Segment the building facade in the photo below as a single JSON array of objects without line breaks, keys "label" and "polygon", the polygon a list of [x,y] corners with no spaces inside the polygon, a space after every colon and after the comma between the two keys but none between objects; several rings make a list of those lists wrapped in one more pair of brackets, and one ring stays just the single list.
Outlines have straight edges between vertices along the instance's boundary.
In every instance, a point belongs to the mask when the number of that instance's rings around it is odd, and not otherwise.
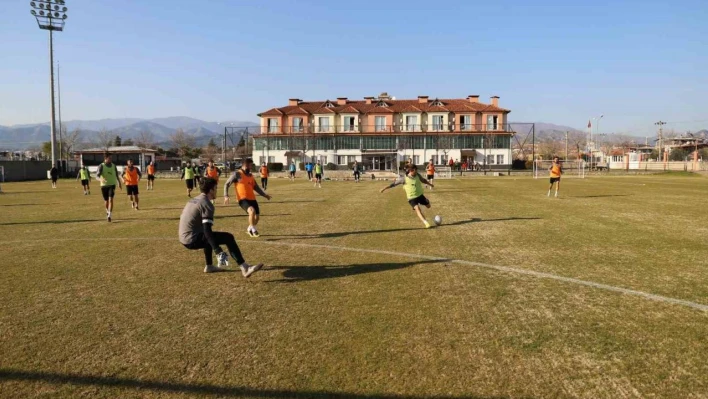
[{"label": "building facade", "polygon": [[491,97],[490,104],[480,103],[477,94],[463,99],[431,99],[425,95],[411,100],[398,100],[383,93],[377,97],[365,97],[362,101],[339,98],[335,101],[330,100],[306,102],[299,99],[290,99],[287,106],[271,109],[260,113],[260,134],[253,137],[253,157],[256,162],[281,163],[319,161],[345,167],[356,161],[369,170],[397,170],[400,162],[411,157],[416,165],[422,165],[432,159],[436,165],[447,165],[450,159],[474,163],[491,168],[508,169],[512,161],[511,142],[514,133],[507,122],[509,110],[498,106],[499,97]]}]

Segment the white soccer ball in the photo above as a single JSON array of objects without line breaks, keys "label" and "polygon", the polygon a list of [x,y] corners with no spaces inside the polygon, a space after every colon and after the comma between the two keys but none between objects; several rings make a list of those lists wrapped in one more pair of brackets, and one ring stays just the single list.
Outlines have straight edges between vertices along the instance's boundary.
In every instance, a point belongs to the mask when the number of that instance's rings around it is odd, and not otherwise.
[{"label": "white soccer ball", "polygon": [[442,217],[440,215],[436,215],[434,218],[434,223],[438,226],[440,226],[442,223]]}]

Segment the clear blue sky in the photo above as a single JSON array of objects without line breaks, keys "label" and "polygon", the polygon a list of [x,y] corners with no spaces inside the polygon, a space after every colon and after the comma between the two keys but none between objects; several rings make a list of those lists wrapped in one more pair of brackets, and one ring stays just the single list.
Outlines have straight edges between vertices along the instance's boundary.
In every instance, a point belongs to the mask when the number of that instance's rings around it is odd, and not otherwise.
[{"label": "clear blue sky", "polygon": [[[543,121],[583,128],[591,116],[604,114],[601,130],[643,135],[654,131],[654,121],[683,122],[667,126],[682,130],[708,127],[708,0],[603,0],[584,2],[552,0],[464,1],[361,1],[269,0],[150,1],[67,0],[69,15],[65,31],[55,35],[55,58],[61,65],[63,120],[138,117],[188,116],[208,120],[257,120],[256,113],[282,105],[291,97],[313,100],[341,97],[359,98],[385,91],[401,99],[424,95],[447,98],[478,94],[487,102],[490,95],[500,95],[500,105],[512,109],[511,121]],[[29,1],[0,0],[3,11],[0,20],[0,125],[46,122],[49,118],[47,31],[40,31],[29,11]]]}]

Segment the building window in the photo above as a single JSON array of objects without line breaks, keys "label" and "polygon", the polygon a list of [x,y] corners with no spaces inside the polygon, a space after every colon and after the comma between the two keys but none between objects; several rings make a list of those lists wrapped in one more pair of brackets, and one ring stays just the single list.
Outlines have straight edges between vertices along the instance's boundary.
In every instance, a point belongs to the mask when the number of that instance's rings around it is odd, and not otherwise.
[{"label": "building window", "polygon": [[432,118],[432,130],[438,131],[443,130],[444,118],[444,116],[440,115],[434,115]]},{"label": "building window", "polygon": [[298,117],[292,119],[292,124],[293,124],[292,128],[292,132],[297,133],[301,133],[303,130],[303,119]]},{"label": "building window", "polygon": [[489,165],[494,164],[494,155],[489,154],[486,158],[488,166]]},{"label": "building window", "polygon": [[375,131],[379,132],[381,131],[385,131],[386,129],[386,117],[384,116],[376,116],[375,119]]},{"label": "building window", "polygon": [[498,116],[496,115],[488,115],[487,118],[487,130],[498,130]]},{"label": "building window", "polygon": [[431,103],[431,106],[438,106],[442,107],[443,105],[443,103],[437,99],[435,100]]},{"label": "building window", "polygon": [[472,130],[471,119],[471,115],[461,115],[459,118],[460,130],[465,131]]},{"label": "building window", "polygon": [[388,104],[387,103],[383,101],[380,101],[377,103],[377,107],[388,107]]},{"label": "building window", "polygon": [[439,165],[447,165],[447,159],[448,159],[446,155],[441,155],[440,157],[440,161]]},{"label": "building window", "polygon": [[497,155],[496,158],[496,163],[499,164],[504,164],[504,155]]},{"label": "building window", "polygon": [[333,103],[328,100],[325,104],[324,107],[327,108],[333,108],[336,106]]},{"label": "building window", "polygon": [[356,156],[350,156],[352,155],[348,156],[348,163],[352,163],[356,161]]},{"label": "building window", "polygon": [[437,155],[433,155],[432,157],[431,155],[431,159],[434,165],[438,165],[438,157]]},{"label": "building window", "polygon": [[342,131],[345,132],[351,132],[355,131],[355,122],[356,118],[351,116],[347,116],[342,118],[343,124]]},{"label": "building window", "polygon": [[345,136],[336,136],[336,148],[339,150],[350,150],[354,149],[356,150],[360,149],[360,144],[361,144],[359,135],[355,137]]},{"label": "building window", "polygon": [[408,131],[417,131],[418,129],[417,120],[418,122],[417,116],[406,116],[405,119],[405,130]]},{"label": "building window", "polygon": [[329,122],[330,118],[328,117],[320,117],[318,118],[319,124],[319,132],[322,133],[328,133],[330,129],[329,126]]},{"label": "building window", "polygon": [[268,132],[269,133],[277,133],[278,131],[278,119],[276,118],[268,118],[267,122]]},{"label": "building window", "polygon": [[413,162],[415,165],[419,165],[420,157],[419,155],[414,155],[413,158]]}]

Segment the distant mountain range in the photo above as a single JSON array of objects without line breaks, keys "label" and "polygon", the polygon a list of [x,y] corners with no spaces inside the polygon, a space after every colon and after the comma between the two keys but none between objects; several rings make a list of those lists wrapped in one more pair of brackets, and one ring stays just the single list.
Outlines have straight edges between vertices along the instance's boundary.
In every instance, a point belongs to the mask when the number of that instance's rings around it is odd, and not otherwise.
[{"label": "distant mountain range", "polygon": [[[157,144],[169,147],[169,137],[179,128],[196,137],[197,145],[205,145],[211,138],[215,138],[216,142],[220,144],[219,137],[222,137],[224,126],[230,126],[248,128],[258,127],[258,123],[247,121],[236,121],[210,122],[188,117],[179,116],[175,117],[146,119],[133,118],[90,120],[80,120],[62,121],[67,131],[71,132],[78,128],[81,132],[82,141],[87,144],[96,141],[99,132],[105,130],[116,136],[120,136],[122,140],[138,138],[142,132],[149,132],[153,134]],[[8,126],[0,126],[0,149],[19,150],[40,147],[42,143],[49,140],[50,130],[49,123]]]},{"label": "distant mountain range", "polygon": [[[170,137],[179,127],[195,137],[197,145],[205,145],[213,138],[220,146],[224,126],[230,126],[248,128],[259,127],[258,123],[247,121],[237,121],[209,122],[193,118],[181,116],[174,117],[146,119],[132,118],[91,120],[75,120],[63,122],[69,132],[80,129],[84,146],[89,146],[96,141],[100,131],[105,130],[114,136],[120,136],[122,140],[138,138],[142,132],[149,132],[153,134],[156,144],[166,148],[170,147]],[[21,150],[41,147],[42,143],[49,140],[49,123],[7,126],[0,126],[0,150]],[[554,140],[562,140],[566,131],[574,135],[586,134],[587,130],[549,123],[533,122],[537,140],[547,139]],[[511,126],[518,135],[524,137],[531,132],[532,123],[516,122],[510,122]],[[692,134],[708,139],[708,130],[704,129]],[[627,137],[634,141],[634,137],[626,135],[616,135],[618,140],[623,140]],[[258,129],[249,129],[251,134],[255,133]],[[237,136],[234,140],[241,139]]]}]

